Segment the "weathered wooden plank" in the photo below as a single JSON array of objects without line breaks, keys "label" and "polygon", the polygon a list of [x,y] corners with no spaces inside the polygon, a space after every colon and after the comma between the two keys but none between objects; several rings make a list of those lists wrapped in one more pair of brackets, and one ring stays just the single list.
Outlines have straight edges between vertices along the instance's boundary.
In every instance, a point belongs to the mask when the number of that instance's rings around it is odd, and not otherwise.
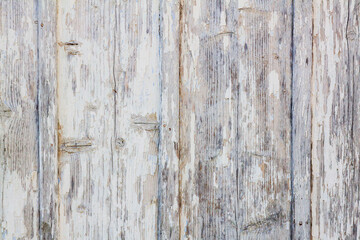
[{"label": "weathered wooden plank", "polygon": [[112,1],[99,2],[93,1],[59,0],[57,10],[57,33],[58,55],[57,60],[58,106],[59,196],[58,239],[106,239],[111,238],[111,225],[112,217],[110,184],[114,161],[113,155],[115,141],[114,136],[114,84],[113,79],[114,55],[112,39],[113,31],[111,24],[114,18],[113,10],[114,6]]},{"label": "weathered wooden plank", "polygon": [[241,54],[239,79],[240,85],[238,116],[238,132],[239,138],[238,155],[240,159],[239,170],[239,181],[240,213],[238,218],[242,224],[240,235],[252,239],[273,239],[280,238],[287,239],[290,235],[290,156],[290,131],[291,69],[291,26],[292,16],[291,1],[274,1],[268,2],[262,1],[259,3],[251,2],[240,5],[241,23],[239,34],[240,38]]},{"label": "weathered wooden plank", "polygon": [[241,239],[357,239],[359,216],[359,115],[358,86],[360,58],[359,53],[359,0],[339,1],[275,1],[196,0],[192,1],[109,1],[102,3],[95,1],[10,1],[0,1],[0,198],[1,234],[4,239],[22,238],[27,239]]},{"label": "weathered wooden plank", "polygon": [[332,1],[313,0],[313,7],[314,11],[313,20],[314,31],[312,93],[312,146],[312,165],[313,183],[311,199],[312,203],[312,238],[317,239],[359,239],[360,235],[358,230],[359,222],[359,127],[359,56],[359,17],[360,5],[359,1],[342,1],[338,0]]},{"label": "weathered wooden plank", "polygon": [[0,1],[0,165],[0,200],[1,234],[3,239],[38,239],[38,233],[38,170],[38,125],[37,120],[38,116],[37,107],[38,88],[37,13],[34,1]]},{"label": "weathered wooden plank", "polygon": [[291,230],[293,239],[310,239],[310,233],[311,219],[310,214],[311,176],[311,106],[310,102],[311,96],[312,51],[312,0],[306,1],[293,1],[293,60],[292,93],[292,157],[293,161],[292,170],[292,184],[293,212],[292,216],[293,226]]},{"label": "weathered wooden plank", "polygon": [[160,46],[161,70],[160,74],[161,92],[161,107],[160,111],[161,121],[159,151],[159,162],[158,217],[158,239],[179,239],[179,200],[178,196],[179,186],[179,36],[180,24],[179,20],[180,14],[180,0],[172,1],[161,1],[160,10]]},{"label": "weathered wooden plank", "polygon": [[180,96],[180,148],[181,192],[180,239],[273,239],[290,237],[290,154],[291,58],[291,1],[199,1],[182,1],[181,73]]},{"label": "weathered wooden plank", "polygon": [[58,153],[57,142],[57,126],[56,87],[57,83],[56,66],[57,47],[56,40],[56,1],[48,0],[37,1],[38,21],[38,40],[39,44],[38,48],[39,60],[39,91],[38,95],[39,107],[39,181],[40,231],[40,239],[55,239],[57,231],[58,215],[57,209],[58,205],[58,162],[57,157]]},{"label": "weathered wooden plank", "polygon": [[116,211],[112,211],[118,221],[117,226],[117,234],[123,239],[156,239],[157,235],[158,199],[158,189],[159,171],[158,167],[159,159],[159,130],[161,123],[161,88],[160,73],[161,69],[160,52],[159,18],[160,10],[160,1],[146,0],[138,1],[117,1],[115,24],[114,78],[115,82],[115,134],[118,145],[114,151],[114,162],[115,176],[112,180],[113,189],[112,194],[117,197],[112,207]]}]

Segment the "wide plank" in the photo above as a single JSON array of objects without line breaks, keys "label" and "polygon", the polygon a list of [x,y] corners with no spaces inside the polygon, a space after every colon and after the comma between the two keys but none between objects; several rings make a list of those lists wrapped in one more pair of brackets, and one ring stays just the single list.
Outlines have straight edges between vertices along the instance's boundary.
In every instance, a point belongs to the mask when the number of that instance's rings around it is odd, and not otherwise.
[{"label": "wide plank", "polygon": [[180,218],[180,239],[285,239],[290,237],[290,174],[291,156],[290,152],[291,136],[291,29],[292,14],[291,1],[215,1],[196,0],[182,2],[181,30],[180,125],[180,197],[181,201]]},{"label": "wide plank", "polygon": [[115,89],[114,99],[115,103],[115,137],[116,145],[114,149],[114,172],[111,180],[112,184],[113,206],[112,211],[117,222],[114,226],[118,235],[123,239],[156,239],[158,235],[158,214],[159,148],[159,130],[161,126],[161,85],[160,74],[161,70],[159,26],[160,20],[160,1],[141,0],[139,1],[117,1],[115,10],[114,47],[114,65],[113,69]]},{"label": "wide plank", "polygon": [[114,20],[113,1],[99,2],[90,0],[80,1],[73,0],[69,1],[59,0],[57,4],[57,96],[58,136],[59,200],[58,239],[106,239],[111,238],[112,205],[110,182],[113,170],[114,134],[115,129],[114,114],[114,84],[113,75],[114,55],[112,38],[113,34],[112,21]]},{"label": "wide plank", "polygon": [[344,1],[337,0],[329,1],[313,0],[313,7],[314,11],[313,50],[312,105],[312,188],[311,197],[312,235],[313,239],[359,239],[360,235],[359,226],[359,122],[359,66],[360,61],[359,38],[359,25],[360,1],[356,0]]},{"label": "wide plank", "polygon": [[38,76],[39,61],[37,36],[38,32],[38,26],[36,6],[34,1],[0,1],[0,202],[0,229],[3,239],[38,239],[39,219],[38,212],[39,210],[38,161]]}]

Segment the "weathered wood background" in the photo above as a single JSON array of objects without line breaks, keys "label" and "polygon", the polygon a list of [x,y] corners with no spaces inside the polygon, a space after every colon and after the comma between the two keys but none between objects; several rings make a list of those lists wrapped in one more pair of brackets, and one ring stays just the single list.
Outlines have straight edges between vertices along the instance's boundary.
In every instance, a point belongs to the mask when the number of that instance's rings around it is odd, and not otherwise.
[{"label": "weathered wood background", "polygon": [[360,239],[360,25],[360,0],[108,0],[0,0],[0,226],[2,239],[308,239]]}]

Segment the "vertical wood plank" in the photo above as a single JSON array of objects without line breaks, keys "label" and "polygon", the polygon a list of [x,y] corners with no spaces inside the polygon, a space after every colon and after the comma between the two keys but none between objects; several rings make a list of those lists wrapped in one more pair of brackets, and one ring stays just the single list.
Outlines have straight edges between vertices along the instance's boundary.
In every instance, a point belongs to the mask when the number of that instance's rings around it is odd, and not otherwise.
[{"label": "vertical wood plank", "polygon": [[241,160],[239,172],[239,181],[240,211],[239,218],[244,226],[240,230],[244,232],[239,235],[252,239],[260,239],[289,238],[291,221],[290,216],[290,169],[291,165],[290,142],[291,127],[290,123],[291,99],[291,26],[292,16],[291,1],[276,1],[268,2],[263,1],[239,4],[242,22],[239,33],[243,57],[241,57],[239,78],[240,85],[238,119],[239,150],[238,154]]},{"label": "vertical wood plank", "polygon": [[0,133],[0,174],[1,178],[0,189],[0,215],[1,219],[0,226],[3,239],[38,239],[38,183],[37,179],[38,165],[38,150],[37,93],[38,86],[37,19],[37,9],[34,1],[0,1],[0,8]]},{"label": "vertical wood plank", "polygon": [[115,84],[115,126],[116,147],[114,151],[114,165],[115,173],[112,194],[117,197],[111,208],[117,210],[112,212],[117,220],[117,235],[124,239],[157,239],[158,214],[159,146],[159,130],[161,122],[160,104],[161,100],[160,66],[160,40],[159,29],[160,1],[147,0],[133,1],[122,1],[118,0],[116,8],[114,39],[115,50],[113,71]]},{"label": "vertical wood plank", "polygon": [[161,72],[160,76],[161,88],[161,107],[160,111],[161,121],[159,149],[159,164],[158,217],[158,239],[179,239],[179,200],[178,196],[179,186],[179,37],[180,25],[179,20],[180,14],[179,10],[181,1],[177,0],[172,1],[162,0],[160,7],[160,44]]},{"label": "vertical wood plank", "polygon": [[113,12],[114,5],[113,1],[99,2],[90,0],[84,1],[69,1],[59,0],[57,22],[58,55],[57,64],[58,98],[59,170],[60,174],[59,185],[59,239],[106,239],[111,237],[111,193],[110,188],[111,174],[113,170],[114,115],[113,52],[111,38],[113,31],[111,23],[114,17]]},{"label": "vertical wood plank", "polygon": [[180,141],[181,198],[180,239],[235,239],[269,239],[290,237],[290,140],[291,128],[290,124],[291,88],[291,1],[198,1],[182,1],[182,22],[183,28],[181,40]]},{"label": "vertical wood plank", "polygon": [[313,74],[312,81],[312,107],[313,111],[312,140],[312,163],[313,185],[311,198],[312,202],[312,238],[317,239],[358,239],[360,234],[358,230],[359,220],[359,128],[358,120],[359,104],[359,25],[360,2],[356,0],[346,1],[324,1],[314,0],[313,4],[314,14]]},{"label": "vertical wood plank", "polygon": [[38,95],[39,107],[39,180],[40,232],[40,239],[55,239],[57,235],[58,211],[57,213],[58,201],[58,162],[57,157],[58,153],[57,142],[57,119],[56,96],[57,75],[56,74],[56,57],[57,53],[56,40],[56,1],[48,0],[42,0],[37,2],[38,15],[39,15],[38,23],[39,59],[39,91]]},{"label": "vertical wood plank", "polygon": [[[346,26],[346,40],[348,49],[347,58],[349,69],[349,79],[352,84],[352,104],[351,136],[352,146],[351,144],[352,157],[350,164],[350,173],[348,185],[350,189],[349,199],[344,200],[350,207],[346,210],[351,210],[351,214],[346,213],[346,217],[351,216],[352,218],[353,224],[347,234],[351,236],[350,238],[359,239],[360,235],[359,223],[360,221],[360,175],[359,171],[360,165],[360,81],[359,83],[360,77],[360,0],[350,0],[348,3],[348,18]],[[341,75],[339,79],[343,79]]]},{"label": "vertical wood plank", "polygon": [[237,238],[237,197],[230,197],[237,191],[236,176],[236,165],[233,147],[236,136],[236,97],[235,93],[238,88],[238,64],[235,58],[237,54],[237,9],[235,3],[229,1],[222,3],[215,1],[182,1],[181,63],[180,102],[180,175],[181,188],[180,193],[181,206],[180,219],[180,239],[212,239]]},{"label": "vertical wood plank", "polygon": [[307,1],[293,1],[294,14],[293,21],[293,71],[292,94],[292,140],[293,176],[292,180],[293,198],[293,223],[292,234],[294,239],[310,239],[310,228],[311,224],[310,209],[311,200],[310,199],[311,191],[311,134],[311,84],[312,62],[312,0]]},{"label": "vertical wood plank", "polygon": [[216,0],[169,1],[165,0],[109,1],[103,4],[93,0],[79,1],[10,1],[0,1],[0,201],[1,233],[3,239],[178,239],[272,239],[277,238],[314,239],[357,239],[359,215],[359,120],[358,79],[360,74],[359,33],[360,0],[339,1],[292,1]]}]

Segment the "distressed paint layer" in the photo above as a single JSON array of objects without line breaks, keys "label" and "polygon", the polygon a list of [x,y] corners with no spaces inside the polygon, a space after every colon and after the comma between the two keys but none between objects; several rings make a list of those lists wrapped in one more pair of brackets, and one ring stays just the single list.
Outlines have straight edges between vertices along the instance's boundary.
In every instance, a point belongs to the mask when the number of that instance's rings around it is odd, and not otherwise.
[{"label": "distressed paint layer", "polygon": [[200,1],[183,1],[182,12],[181,64],[180,105],[180,172],[181,190],[180,239],[263,239],[286,238],[290,236],[290,149],[291,45],[291,1],[246,1]]},{"label": "distressed paint layer", "polygon": [[59,209],[57,235],[59,239],[103,239],[111,238],[111,198],[110,181],[113,168],[114,135],[113,60],[114,45],[112,41],[113,32],[112,23],[114,19],[114,6],[112,1],[100,4],[93,1],[68,1],[58,0],[57,5],[57,66],[57,86],[58,148],[59,188],[58,193]]},{"label": "distressed paint layer", "polygon": [[313,50],[312,105],[313,110],[312,117],[312,171],[313,179],[311,196],[312,224],[312,237],[316,239],[358,239],[360,235],[358,228],[359,224],[359,133],[359,82],[359,25],[360,1],[313,1],[313,17],[314,21],[313,40]]},{"label": "distressed paint layer", "polygon": [[38,207],[39,202],[38,195],[38,131],[37,120],[38,114],[37,110],[38,76],[37,29],[38,25],[35,1],[0,1],[0,8],[0,133],[0,232],[2,239],[37,239],[39,234]]},{"label": "distressed paint layer", "polygon": [[150,0],[130,1],[115,0],[102,3],[93,0],[75,1],[58,0],[20,1],[0,1],[0,230],[3,239],[251,239],[356,239],[360,237],[358,232],[359,198],[358,102],[360,1],[267,1],[243,0],[207,1],[203,0],[183,1]]},{"label": "distressed paint layer", "polygon": [[292,168],[292,221],[293,225],[291,230],[293,239],[310,239],[311,227],[311,212],[310,208],[311,202],[311,135],[311,94],[312,60],[312,0],[306,1],[293,1],[293,41],[292,52],[293,56],[292,77],[292,146],[292,157],[293,161]]},{"label": "distressed paint layer", "polygon": [[57,82],[56,67],[57,48],[56,39],[56,1],[48,0],[42,0],[37,2],[38,20],[38,29],[39,73],[39,88],[38,101],[39,107],[38,112],[39,130],[38,128],[39,144],[39,204],[40,208],[39,215],[40,224],[39,229],[40,239],[56,239],[57,234],[58,214],[58,167],[57,126],[57,113],[56,100],[57,96],[56,91]]}]

